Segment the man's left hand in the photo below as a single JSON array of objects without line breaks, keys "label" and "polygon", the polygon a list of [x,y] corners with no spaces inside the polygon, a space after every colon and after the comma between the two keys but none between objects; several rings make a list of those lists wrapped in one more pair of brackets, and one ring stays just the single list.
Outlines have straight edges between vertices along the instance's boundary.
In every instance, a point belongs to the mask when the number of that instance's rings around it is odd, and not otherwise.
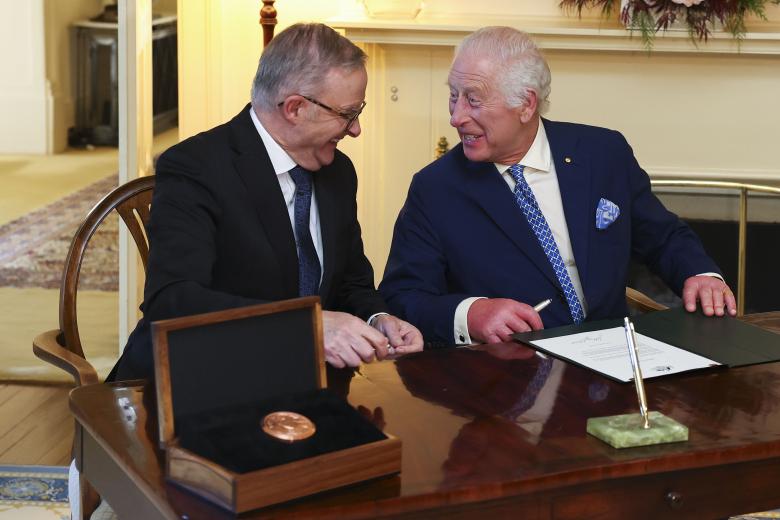
[{"label": "man's left hand", "polygon": [[411,324],[392,315],[380,315],[373,320],[372,326],[381,332],[388,338],[390,346],[394,349],[394,353],[402,355],[423,350],[423,337],[419,330]]},{"label": "man's left hand", "polygon": [[682,293],[683,301],[685,308],[688,312],[694,312],[697,307],[697,300],[700,304],[703,312],[706,316],[723,316],[725,312],[732,316],[736,315],[736,301],[733,293],[726,283],[720,279],[716,277],[704,275],[697,275],[689,278],[685,281]]}]

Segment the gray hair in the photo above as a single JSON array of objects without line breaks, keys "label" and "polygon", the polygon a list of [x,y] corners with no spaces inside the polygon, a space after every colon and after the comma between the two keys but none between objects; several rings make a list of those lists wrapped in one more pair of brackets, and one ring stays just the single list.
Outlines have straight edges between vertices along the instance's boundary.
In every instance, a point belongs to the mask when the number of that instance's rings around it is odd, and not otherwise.
[{"label": "gray hair", "polygon": [[314,23],[307,24],[299,23],[291,26],[274,37],[261,55],[251,91],[252,104],[257,108],[266,111],[273,108],[287,96],[292,94],[315,95],[321,87],[324,79],[331,69],[340,68],[350,71],[365,66],[366,54],[352,42],[324,24]]},{"label": "gray hair", "polygon": [[528,34],[510,27],[492,26],[479,29],[465,38],[455,49],[455,59],[466,53],[491,57],[498,64],[501,71],[496,79],[508,106],[516,107],[527,101],[528,91],[535,91],[538,102],[538,112],[542,114],[548,110],[551,78],[549,67],[535,43]]}]

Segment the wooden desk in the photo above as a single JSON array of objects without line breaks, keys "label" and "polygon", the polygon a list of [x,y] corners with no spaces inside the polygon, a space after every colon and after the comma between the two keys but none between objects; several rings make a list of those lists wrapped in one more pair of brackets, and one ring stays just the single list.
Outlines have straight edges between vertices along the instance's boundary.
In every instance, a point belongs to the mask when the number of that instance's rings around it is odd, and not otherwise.
[{"label": "wooden desk", "polygon": [[[458,349],[428,351],[401,359],[365,365],[361,374],[342,371],[329,373],[330,387],[346,395],[351,404],[364,407],[385,430],[404,439],[402,475],[376,480],[255,512],[246,518],[280,517],[355,518],[363,517],[486,518],[712,518],[780,507],[780,363],[667,377],[647,383],[650,408],[667,414],[690,427],[689,442],[623,450],[614,449],[585,434],[586,418],[635,411],[635,387],[614,383],[578,367],[555,361],[542,386],[533,382],[543,362],[528,349],[509,343],[482,350]],[[158,451],[153,400],[143,386],[98,384],[73,390],[70,400],[79,428],[80,450],[77,459],[85,475],[123,518],[211,519],[230,518],[230,514],[163,480],[163,455]],[[763,315],[746,319],[780,331],[780,315]]]}]

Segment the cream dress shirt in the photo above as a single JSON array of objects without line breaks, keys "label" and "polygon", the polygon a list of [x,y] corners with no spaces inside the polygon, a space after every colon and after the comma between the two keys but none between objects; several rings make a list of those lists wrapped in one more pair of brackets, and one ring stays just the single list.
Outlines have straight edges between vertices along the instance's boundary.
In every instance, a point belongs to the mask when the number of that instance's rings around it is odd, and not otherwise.
[{"label": "cream dress shirt", "polygon": [[[529,150],[520,162],[524,167],[524,175],[548,224],[586,316],[588,312],[587,302],[584,295],[580,278],[575,261],[566,221],[554,162],[551,157],[551,152],[543,123],[540,118],[537,134]],[[467,315],[473,301],[484,297],[471,297],[462,301],[456,309],[454,317],[454,340],[456,344],[469,344],[473,342],[468,332]],[[494,164],[513,193],[516,184],[508,170],[513,165]],[[719,274],[711,272],[697,274],[700,276],[711,276],[724,280]],[[531,306],[541,302],[522,302]]]},{"label": "cream dress shirt", "polygon": [[[524,167],[524,176],[535,197],[540,208],[547,221],[561,256],[586,316],[587,306],[575,260],[564,212],[555,166],[543,123],[540,119],[536,136],[529,150],[520,162]],[[456,344],[468,344],[473,343],[468,331],[467,314],[474,301],[483,297],[471,297],[462,301],[456,309],[454,317],[454,340]],[[508,170],[512,165],[494,163],[497,170],[502,176],[513,194],[516,183]],[[540,302],[522,302],[531,305],[535,305]],[[556,297],[551,293],[550,297]]]}]

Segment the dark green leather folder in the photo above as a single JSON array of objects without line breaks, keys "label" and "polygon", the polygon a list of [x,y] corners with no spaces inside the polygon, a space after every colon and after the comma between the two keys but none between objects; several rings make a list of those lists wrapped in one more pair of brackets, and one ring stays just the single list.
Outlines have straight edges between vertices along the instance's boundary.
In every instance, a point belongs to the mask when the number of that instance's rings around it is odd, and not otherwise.
[{"label": "dark green leather folder", "polygon": [[[636,332],[718,362],[725,366],[735,367],[776,361],[780,360],[780,335],[743,322],[731,317],[707,317],[700,312],[688,313],[682,308],[674,308],[650,313],[632,319]],[[591,331],[623,326],[623,319],[598,321],[515,334],[513,338],[528,345],[532,341]]]}]

